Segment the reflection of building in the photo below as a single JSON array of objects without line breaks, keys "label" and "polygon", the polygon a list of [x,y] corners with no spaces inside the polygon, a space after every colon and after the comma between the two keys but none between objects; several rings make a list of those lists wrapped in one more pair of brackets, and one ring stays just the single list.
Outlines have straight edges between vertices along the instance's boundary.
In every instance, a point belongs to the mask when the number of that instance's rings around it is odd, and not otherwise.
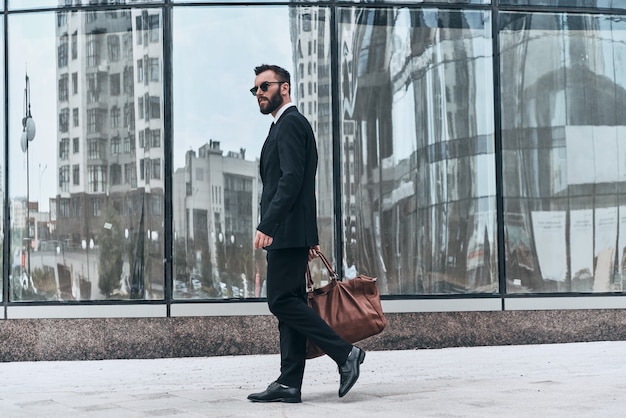
[{"label": "reflection of building", "polygon": [[186,153],[185,167],[177,169],[174,175],[173,218],[175,222],[175,252],[185,253],[188,262],[178,264],[176,275],[182,280],[186,280],[190,273],[200,275],[204,284],[217,290],[220,281],[238,287],[241,283],[239,278],[243,272],[250,281],[254,279],[254,270],[252,240],[258,219],[259,167],[258,162],[245,160],[245,151],[223,153],[220,147],[220,142],[211,140],[196,152],[191,150]]},{"label": "reflection of building", "polygon": [[57,136],[57,239],[69,246],[77,246],[83,241],[95,240],[96,246],[108,209],[114,208],[122,222],[117,228],[136,232],[141,214],[145,211],[146,229],[150,234],[151,245],[147,251],[154,251],[155,268],[152,274],[162,278],[162,246],[157,243],[162,242],[163,216],[163,136],[162,23],[159,9],[123,9],[119,10],[77,12],[65,10],[56,13],[58,131]]},{"label": "reflection of building", "polygon": [[29,252],[24,250],[28,244],[28,240],[23,240],[28,237],[27,233],[28,229],[27,221],[28,215],[28,210],[26,206],[26,198],[20,198],[11,200],[11,211],[10,215],[11,225],[11,230],[18,232],[13,235],[12,239],[17,242],[14,248],[16,248],[16,252],[13,256],[11,268],[12,274],[19,274],[26,265],[26,257]]},{"label": "reflection of building", "polygon": [[[294,70],[292,76],[292,99],[302,114],[306,116],[315,132],[319,157],[332,156],[332,138],[330,48],[330,18],[323,7],[290,8],[292,53]],[[330,257],[334,258],[331,249],[333,245],[334,218],[333,177],[333,162],[331,158],[319,158],[317,174],[317,208],[320,243]]]},{"label": "reflection of building", "polygon": [[[467,37],[482,38],[486,33],[484,23],[470,14],[441,13],[431,20],[430,12],[386,9],[345,11],[341,16],[343,38],[341,42],[342,59],[341,74],[343,130],[342,135],[344,166],[342,173],[347,263],[355,261],[360,269],[378,277],[384,290],[390,293],[440,293],[496,290],[497,275],[492,259],[495,255],[495,189],[492,184],[475,180],[493,175],[493,126],[483,122],[479,116],[485,96],[476,92],[486,87],[472,82],[488,69],[489,63],[481,49],[474,50],[471,42],[460,47],[461,32],[467,31]],[[370,26],[364,22],[377,22]]]},{"label": "reflection of building", "polygon": [[[620,272],[623,267],[620,255],[626,244],[622,232],[626,224],[626,209],[617,197],[626,186],[626,152],[622,146],[626,131],[622,115],[626,112],[626,91],[614,66],[623,50],[622,42],[610,31],[599,30],[605,19],[594,16],[563,15],[558,17],[526,14],[510,14],[504,19],[506,30],[501,38],[502,52],[502,73],[504,78],[517,81],[503,86],[502,108],[518,110],[503,113],[503,159],[508,164],[503,181],[506,200],[505,217],[508,292],[595,292],[622,291]],[[598,33],[590,38],[587,33]]]}]

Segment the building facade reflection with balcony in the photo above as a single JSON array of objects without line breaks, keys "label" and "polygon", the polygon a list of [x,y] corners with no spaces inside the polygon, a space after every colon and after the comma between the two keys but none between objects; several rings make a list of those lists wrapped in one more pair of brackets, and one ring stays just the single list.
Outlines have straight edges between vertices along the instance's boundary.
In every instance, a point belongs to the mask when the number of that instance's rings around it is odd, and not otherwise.
[{"label": "building facade reflection with balcony", "polygon": [[56,227],[53,233],[64,260],[57,262],[58,282],[62,299],[127,298],[131,289],[140,289],[133,297],[152,299],[163,298],[163,194],[164,186],[162,32],[161,10],[125,10],[79,12],[68,10],[56,12],[58,101],[57,166]]}]

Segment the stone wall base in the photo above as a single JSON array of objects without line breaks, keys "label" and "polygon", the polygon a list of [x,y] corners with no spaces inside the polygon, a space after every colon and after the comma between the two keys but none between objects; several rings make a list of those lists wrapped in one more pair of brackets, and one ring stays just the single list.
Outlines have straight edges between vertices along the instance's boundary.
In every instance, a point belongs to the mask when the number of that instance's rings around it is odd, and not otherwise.
[{"label": "stone wall base", "polygon": [[[273,354],[278,352],[277,320],[272,316],[232,316],[226,317],[63,319],[23,319],[0,320],[0,361],[37,361],[119,359],[139,359],[236,355]],[[398,350],[474,346],[511,345],[626,340],[626,310],[550,310],[537,311],[403,313],[386,314],[389,324],[382,333],[359,343],[365,350]]]}]

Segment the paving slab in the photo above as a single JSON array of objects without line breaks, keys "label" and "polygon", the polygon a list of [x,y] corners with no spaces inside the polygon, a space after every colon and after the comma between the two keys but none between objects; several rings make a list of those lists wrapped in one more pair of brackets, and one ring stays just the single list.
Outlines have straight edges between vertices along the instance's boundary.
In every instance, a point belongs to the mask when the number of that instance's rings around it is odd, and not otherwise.
[{"label": "paving slab", "polygon": [[368,352],[358,382],[347,396],[338,399],[338,374],[336,365],[326,356],[307,361],[301,404],[253,403],[246,400],[248,393],[262,390],[278,376],[279,355],[269,355],[123,360],[0,363],[0,417],[116,417],[281,417],[306,418],[335,417],[482,417],[622,417],[626,408],[626,341],[607,342],[457,348]]}]

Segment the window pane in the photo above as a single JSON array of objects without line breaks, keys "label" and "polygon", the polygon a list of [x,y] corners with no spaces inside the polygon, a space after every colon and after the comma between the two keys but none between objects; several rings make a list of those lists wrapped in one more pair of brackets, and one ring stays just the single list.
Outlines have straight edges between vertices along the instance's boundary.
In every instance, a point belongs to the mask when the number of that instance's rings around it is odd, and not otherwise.
[{"label": "window pane", "polygon": [[[441,3],[456,4],[490,4],[492,0],[419,0],[418,3],[436,3],[443,4]],[[173,0],[174,3],[195,3],[206,2],[206,0]],[[413,3],[417,2],[414,0],[399,0]],[[357,2],[364,3],[364,0],[354,0],[353,2]],[[260,0],[252,0],[249,2],[262,1]],[[218,0],[210,0],[216,2],[223,2]],[[351,2],[350,0],[342,0],[340,1]],[[286,2],[290,0],[279,0]]]},{"label": "window pane", "polygon": [[356,7],[339,9],[341,57],[341,94],[342,185],[345,251],[348,275],[364,274],[378,278],[381,291],[388,294],[419,294],[497,292],[497,262],[494,138],[490,15],[484,11],[459,12],[401,8],[365,9]]},{"label": "window pane", "polygon": [[[172,0],[173,3],[207,3],[207,0]],[[209,0],[208,2],[220,3],[224,3],[223,1],[219,0]],[[265,0],[250,0],[249,3],[262,2]],[[291,0],[277,0],[280,2],[284,2],[286,3],[290,1]],[[229,2],[229,0],[226,1]]]},{"label": "window pane", "polygon": [[[260,114],[258,104],[249,91],[255,80],[254,68],[262,63],[276,64],[286,68],[291,73],[292,99],[310,122],[316,135],[319,158],[317,179],[318,222],[321,245],[329,258],[333,256],[332,139],[331,135],[329,50],[330,20],[327,8],[317,7],[247,7],[243,9],[221,8],[182,8],[174,10],[173,58],[174,124],[174,153],[173,206],[175,298],[246,298],[264,296],[265,251],[253,250],[252,243],[258,220],[260,185],[258,158],[272,120],[270,116]],[[318,88],[311,94],[302,95],[295,86],[311,82]],[[317,71],[304,75],[297,69],[310,65]],[[222,33],[229,33],[229,43],[223,43]],[[246,54],[232,54],[239,50],[245,50]],[[198,55],[198,48],[206,52]],[[322,279],[318,270],[316,278]]]},{"label": "window pane", "polygon": [[623,118],[626,107],[626,77],[621,69],[626,59],[626,22],[615,16],[536,13],[511,13],[503,15],[501,36],[502,126],[504,206],[507,291],[519,293],[534,292],[621,292],[626,260],[626,236],[618,231],[626,230],[626,147],[623,140],[626,134]]},{"label": "window pane", "polygon": [[[114,5],[128,3],[140,4],[143,3],[162,3],[164,0],[9,0],[7,2],[9,10],[18,9],[33,9],[57,7],[61,8],[73,6],[88,6],[96,3],[100,5],[106,5],[104,4]],[[116,11],[111,11],[108,13],[112,14]]]},{"label": "window pane", "polygon": [[[2,207],[0,210],[0,222],[4,225],[5,216],[10,215],[5,213],[5,199],[7,199],[4,181],[1,187]],[[6,234],[4,232],[0,241],[0,260],[2,263],[0,265],[4,266],[4,248]],[[5,162],[5,140],[0,145],[0,158]],[[4,78],[4,53],[2,53],[2,57],[0,59],[0,75]],[[4,300],[4,280],[0,285],[0,301]],[[5,97],[4,85],[0,86],[0,98],[1,96],[3,101]],[[0,119],[0,126],[4,126],[4,112],[1,112]],[[14,254],[10,251],[10,257],[7,263],[14,263]],[[4,23],[0,21],[0,31],[4,32]],[[0,47],[0,50],[4,52],[4,47]],[[0,1],[0,7],[4,3]],[[5,174],[2,174],[3,179]],[[4,226],[2,230],[4,231]]]},{"label": "window pane", "polygon": [[[163,131],[163,119],[135,120],[134,103],[150,91],[153,114],[162,114],[162,77],[148,84],[126,85],[138,57],[148,55],[151,59],[162,60],[161,35],[156,42],[138,46],[123,39],[143,36],[134,24],[136,17],[160,16],[160,9],[125,9],[96,12],[72,12],[59,19],[60,12],[13,14],[8,17],[11,32],[21,34],[9,40],[10,84],[10,133],[10,160],[9,173],[12,211],[11,240],[14,259],[11,270],[11,298],[16,301],[51,300],[159,299],[164,296],[163,241],[163,175],[155,171],[138,181],[137,162],[149,158],[160,169],[163,158],[162,148],[144,150],[135,148],[136,131],[148,129]],[[29,109],[37,128],[35,138],[24,147],[18,146],[22,132],[21,120]],[[25,93],[25,68],[32,97],[29,104]],[[76,44],[76,55],[66,46],[69,33]],[[56,143],[55,152],[50,152],[49,142]],[[90,31],[95,24],[99,31]]]},{"label": "window pane", "polygon": [[[413,0],[382,0],[382,2],[405,3],[409,3],[413,4],[418,3],[422,3],[429,4],[427,3],[448,4],[461,4],[465,5],[470,4],[491,4],[492,0],[421,0],[417,1]],[[367,3],[363,0],[338,0],[347,3]]]},{"label": "window pane", "polygon": [[499,0],[499,5],[512,5],[521,6],[525,5],[538,6],[568,7],[587,8],[626,9],[626,3],[622,0]]}]

